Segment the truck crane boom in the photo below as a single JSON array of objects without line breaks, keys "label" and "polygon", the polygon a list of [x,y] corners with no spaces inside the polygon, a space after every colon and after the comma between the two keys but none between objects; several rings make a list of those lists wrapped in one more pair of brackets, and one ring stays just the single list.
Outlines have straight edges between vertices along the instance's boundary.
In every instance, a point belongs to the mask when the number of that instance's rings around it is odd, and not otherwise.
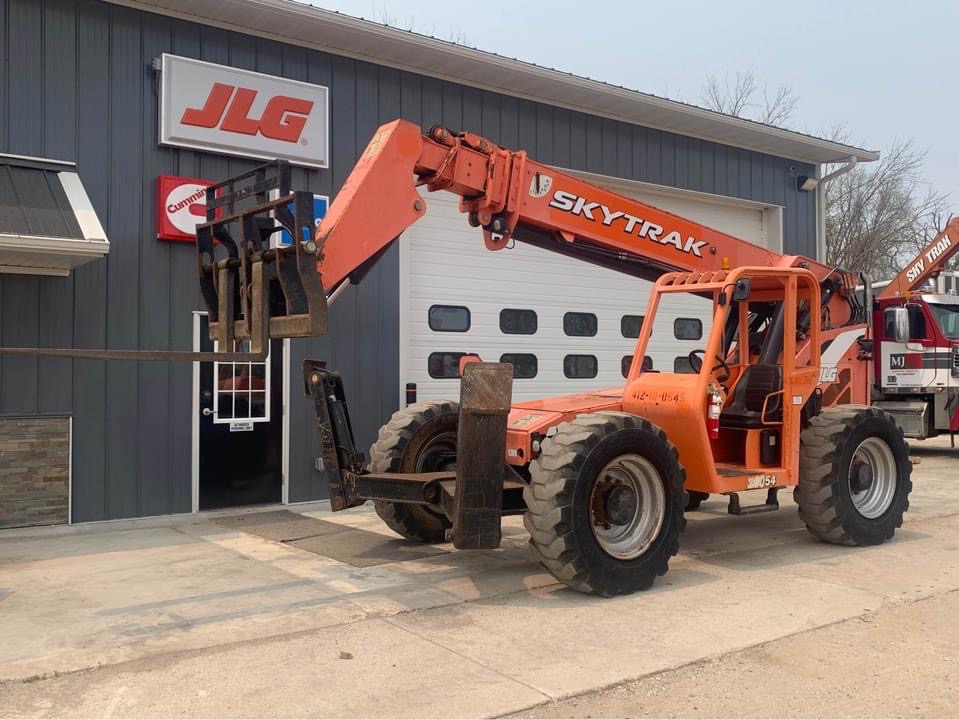
[{"label": "truck crane boom", "polygon": [[959,250],[959,217],[951,220],[944,229],[931,240],[928,245],[895,276],[877,295],[877,300],[899,296],[903,297],[920,289],[928,280],[941,272],[947,263]]}]

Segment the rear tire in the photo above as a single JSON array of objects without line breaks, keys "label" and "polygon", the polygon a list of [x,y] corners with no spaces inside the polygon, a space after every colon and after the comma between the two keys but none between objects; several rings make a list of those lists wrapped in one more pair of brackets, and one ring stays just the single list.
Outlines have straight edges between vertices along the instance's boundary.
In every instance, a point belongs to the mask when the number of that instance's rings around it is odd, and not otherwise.
[{"label": "rear tire", "polygon": [[[452,470],[455,466],[456,435],[458,426],[458,404],[450,401],[432,401],[413,404],[395,413],[387,424],[381,427],[377,439],[370,449],[370,472],[430,472]],[[390,529],[406,539],[433,544],[445,542],[447,531],[453,526],[445,515],[424,505],[379,501],[374,501],[375,511]]]},{"label": "rear tire", "polygon": [[678,553],[678,537],[685,525],[683,484],[686,477],[676,450],[663,431],[645,419],[625,413],[605,412],[577,416],[573,421],[560,424],[555,435],[544,441],[540,457],[531,464],[531,482],[523,492],[528,510],[523,519],[531,538],[530,542],[547,571],[574,590],[606,596],[625,594],[649,588],[656,577],[667,572],[669,558]]},{"label": "rear tire", "polygon": [[844,545],[876,545],[892,538],[909,506],[908,496],[912,488],[909,448],[894,418],[878,408],[849,405],[826,409],[811,419],[801,438],[799,483],[794,492],[800,516],[810,533],[823,541]]}]

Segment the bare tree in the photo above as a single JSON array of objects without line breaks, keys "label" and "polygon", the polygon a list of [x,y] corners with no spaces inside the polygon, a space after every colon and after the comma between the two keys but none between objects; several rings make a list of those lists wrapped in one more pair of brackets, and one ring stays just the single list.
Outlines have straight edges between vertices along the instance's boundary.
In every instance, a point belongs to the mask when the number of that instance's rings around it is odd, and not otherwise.
[{"label": "bare tree", "polygon": [[467,47],[473,47],[465,31],[462,28],[458,27],[456,29],[451,31],[447,34],[446,39],[455,44]]},{"label": "bare tree", "polygon": [[702,98],[705,106],[712,110],[737,117],[746,117],[755,106],[753,98],[757,88],[755,78],[752,72],[737,72],[733,82],[727,74],[721,81],[716,75],[708,75],[703,87]]},{"label": "bare tree", "polygon": [[726,114],[782,127],[788,124],[798,102],[798,98],[789,85],[782,84],[771,90],[767,83],[760,83],[751,71],[737,71],[733,80],[727,74],[721,79],[714,75],[707,75],[702,91],[702,101],[707,108]]},{"label": "bare tree", "polygon": [[[417,23],[414,16],[403,20],[383,6],[378,6],[374,1],[373,6],[373,16],[374,20],[390,27],[436,37],[436,26],[427,27]],[[464,30],[458,27],[448,33],[444,39],[455,44],[472,47]]]},{"label": "bare tree", "polygon": [[930,187],[922,175],[922,167],[927,152],[917,150],[912,140],[895,142],[876,163],[858,166],[850,172],[835,178],[824,187],[824,205],[827,257],[828,264],[863,272],[877,280],[893,276],[948,223],[948,198]]},{"label": "bare tree", "polygon": [[[827,183],[823,190],[827,262],[831,265],[864,272],[875,281],[893,276],[948,223],[949,199],[929,186],[921,173],[927,153],[917,149],[911,140],[894,142],[877,163],[863,164]],[[724,113],[782,127],[788,125],[799,99],[788,85],[780,84],[772,91],[768,84],[759,82],[751,71],[736,73],[735,78],[708,75],[703,87],[702,99],[706,107]],[[849,144],[846,127],[841,124],[822,129],[817,134],[830,140]],[[824,175],[839,166],[824,167]]]},{"label": "bare tree", "polygon": [[416,28],[415,18],[411,16],[404,22],[399,19],[399,17],[390,11],[384,6],[378,6],[374,1],[373,6],[373,14],[374,20],[388,26],[399,29],[413,32]]},{"label": "bare tree", "polygon": [[762,114],[760,119],[763,123],[780,127],[785,127],[788,123],[798,102],[798,98],[788,85],[780,84],[772,94],[767,86],[763,85],[763,101]]}]

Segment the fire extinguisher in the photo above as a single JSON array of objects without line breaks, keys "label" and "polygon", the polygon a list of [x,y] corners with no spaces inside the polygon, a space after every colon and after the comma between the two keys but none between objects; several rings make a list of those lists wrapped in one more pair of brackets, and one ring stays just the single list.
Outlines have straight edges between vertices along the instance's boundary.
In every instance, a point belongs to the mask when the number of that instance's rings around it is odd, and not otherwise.
[{"label": "fire extinguisher", "polygon": [[709,439],[714,440],[719,438],[719,433],[720,417],[723,406],[723,397],[719,386],[711,383],[708,387],[707,391],[709,398],[707,412],[707,430]]}]

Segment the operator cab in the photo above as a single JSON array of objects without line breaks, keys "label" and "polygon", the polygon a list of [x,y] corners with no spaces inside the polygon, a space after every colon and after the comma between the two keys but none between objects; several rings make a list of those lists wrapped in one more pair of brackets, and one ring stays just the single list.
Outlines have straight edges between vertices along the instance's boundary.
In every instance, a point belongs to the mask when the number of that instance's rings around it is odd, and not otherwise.
[{"label": "operator cab", "polygon": [[811,321],[810,308],[819,307],[819,284],[809,271],[796,268],[738,268],[729,272],[685,274],[675,273],[663,277],[654,289],[635,356],[642,357],[649,338],[657,336],[656,312],[663,311],[668,318],[670,301],[689,293],[712,298],[712,321],[706,347],[689,354],[693,374],[669,373],[650,374],[633,367],[624,394],[624,410],[647,418],[664,429],[679,449],[688,470],[686,489],[704,493],[729,493],[749,489],[784,487],[796,483],[790,461],[803,407],[816,391],[819,375],[819,326]]}]

